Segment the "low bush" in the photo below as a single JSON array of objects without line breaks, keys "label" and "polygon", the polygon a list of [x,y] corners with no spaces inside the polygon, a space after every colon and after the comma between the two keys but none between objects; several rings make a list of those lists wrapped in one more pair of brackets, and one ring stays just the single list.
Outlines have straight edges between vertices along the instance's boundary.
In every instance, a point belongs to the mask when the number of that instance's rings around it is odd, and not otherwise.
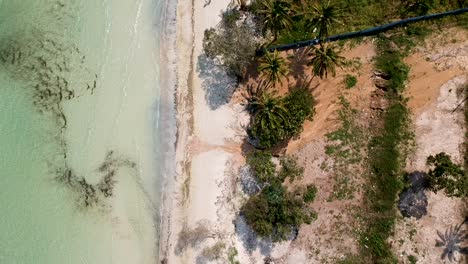
[{"label": "low bush", "polygon": [[271,160],[272,156],[270,152],[264,151],[253,151],[247,155],[247,164],[249,165],[252,172],[255,177],[259,182],[264,183],[272,181],[276,175],[276,168],[275,164]]},{"label": "low bush", "polygon": [[278,179],[283,182],[286,178],[289,178],[289,181],[292,182],[297,179],[299,179],[303,177],[304,169],[297,164],[297,160],[292,156],[285,156],[280,159],[280,162],[281,168],[278,174]]},{"label": "low bush", "polygon": [[305,192],[303,196],[303,199],[305,203],[309,203],[314,202],[317,191],[317,187],[315,185],[311,184],[309,185],[308,185]]},{"label": "low bush", "polygon": [[312,121],[315,113],[315,102],[314,98],[311,93],[307,89],[303,88],[296,88],[289,92],[284,99],[285,103],[285,107],[290,115],[288,122],[287,132],[291,136],[296,136],[302,131],[302,127],[306,119]]},{"label": "low bush", "polygon": [[[261,238],[271,238],[274,242],[279,241],[286,240],[292,237],[299,226],[303,223],[311,223],[316,217],[316,213],[307,207],[306,201],[312,201],[315,196],[317,189],[312,185],[308,186],[305,194],[298,195],[284,187],[283,182],[289,178],[289,181],[303,177],[304,169],[298,165],[296,160],[292,156],[288,156],[280,160],[281,169],[276,173],[274,170],[274,165],[271,161],[271,153],[256,151],[248,155],[248,163],[253,169],[253,174],[268,175],[263,177],[263,189],[255,195],[249,197],[246,203],[241,207],[241,212],[245,217],[247,223]],[[259,179],[259,175],[254,175]]]},{"label": "low bush", "polygon": [[247,222],[258,235],[263,238],[271,238],[274,242],[285,240],[293,236],[295,230],[310,217],[305,213],[303,201],[286,190],[284,186],[279,182],[273,182],[272,184],[264,188],[261,193],[250,197],[242,209],[244,215]]}]

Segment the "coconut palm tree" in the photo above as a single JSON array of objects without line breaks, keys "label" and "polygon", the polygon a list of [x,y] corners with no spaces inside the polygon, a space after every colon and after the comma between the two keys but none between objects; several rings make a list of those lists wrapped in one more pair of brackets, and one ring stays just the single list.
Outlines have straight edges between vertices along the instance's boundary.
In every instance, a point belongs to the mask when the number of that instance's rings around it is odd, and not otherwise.
[{"label": "coconut palm tree", "polygon": [[330,29],[333,24],[341,22],[338,19],[340,16],[341,11],[338,7],[330,2],[330,0],[322,0],[317,3],[310,4],[310,6],[306,8],[304,15],[306,18],[306,27],[316,28],[318,31],[318,36],[321,41],[328,37],[330,33]]},{"label": "coconut palm tree", "polygon": [[273,93],[264,92],[262,96],[255,102],[251,103],[253,114],[254,112],[254,122],[260,124],[264,128],[268,127],[273,128],[277,127],[288,122],[288,112],[284,105],[282,98],[274,95]]},{"label": "coconut palm tree", "polygon": [[275,84],[278,82],[282,84],[281,77],[287,77],[288,71],[287,63],[284,58],[282,58],[277,50],[271,52],[266,52],[260,60],[260,64],[257,69],[262,75],[268,78],[268,80]]},{"label": "coconut palm tree", "polygon": [[266,33],[269,29],[273,34],[274,38],[273,42],[277,40],[280,30],[290,30],[293,24],[292,20],[291,11],[291,7],[290,3],[286,0],[262,0],[262,8],[257,12],[263,16],[263,32]]},{"label": "coconut palm tree", "polygon": [[313,74],[323,79],[323,77],[327,78],[329,72],[331,72],[334,77],[336,74],[336,69],[335,71],[336,66],[342,67],[344,63],[344,57],[340,56],[333,46],[329,45],[325,46],[321,46],[317,48],[313,48],[312,52],[310,54],[312,58],[308,65],[313,67]]},{"label": "coconut palm tree", "polygon": [[253,120],[250,131],[253,137],[259,139],[261,147],[271,147],[288,136],[287,130],[289,114],[281,97],[278,97],[271,93],[264,92],[258,101],[251,103],[253,114]]}]

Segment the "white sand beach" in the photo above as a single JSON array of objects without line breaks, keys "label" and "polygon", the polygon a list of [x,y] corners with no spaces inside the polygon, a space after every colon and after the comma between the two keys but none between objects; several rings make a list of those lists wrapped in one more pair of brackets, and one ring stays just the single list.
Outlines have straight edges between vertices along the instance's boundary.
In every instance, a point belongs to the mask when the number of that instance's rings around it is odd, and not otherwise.
[{"label": "white sand beach", "polygon": [[[229,97],[235,84],[235,80],[227,76],[220,67],[215,66],[204,58],[202,44],[205,29],[216,26],[220,19],[221,11],[225,10],[230,4],[229,0],[207,2],[200,0],[195,1],[179,0],[177,7],[177,99],[178,138],[177,143],[177,173],[173,196],[167,199],[165,206],[171,208],[170,219],[166,224],[166,239],[161,240],[166,242],[161,248],[161,259],[167,263],[195,263],[203,247],[214,243],[216,237],[233,232],[234,227],[232,223],[234,215],[232,210],[223,211],[223,204],[220,200],[225,190],[224,182],[230,180],[228,174],[233,162],[237,159],[242,159],[240,144],[244,133],[240,126],[239,118],[243,118],[241,106],[228,105]],[[179,246],[179,234],[183,228],[192,229],[201,223],[209,227],[209,238],[201,245],[195,248],[184,248],[181,253]]]}]

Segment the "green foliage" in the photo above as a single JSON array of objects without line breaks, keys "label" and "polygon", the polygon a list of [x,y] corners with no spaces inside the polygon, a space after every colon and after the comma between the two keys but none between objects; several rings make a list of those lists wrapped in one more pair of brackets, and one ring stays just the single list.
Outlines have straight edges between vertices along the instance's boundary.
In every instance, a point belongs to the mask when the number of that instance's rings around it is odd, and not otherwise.
[{"label": "green foliage", "polygon": [[390,48],[390,41],[386,39],[381,38],[379,41],[380,50],[378,55],[376,59],[376,68],[383,72],[389,78],[388,83],[388,88],[395,92],[399,92],[403,90],[405,83],[408,78],[409,71],[409,67],[402,61],[402,57],[401,53],[397,50]]},{"label": "green foliage", "polygon": [[248,201],[244,205],[241,210],[244,214],[246,221],[260,237],[267,238],[271,238],[274,242],[285,240],[292,235],[295,229],[305,221],[308,217],[304,209],[304,205],[303,201],[286,190],[284,186],[279,182],[275,181],[263,189],[261,193],[250,197]]},{"label": "green foliage", "polygon": [[[280,163],[282,167],[277,174],[273,171],[274,165],[271,161],[271,154],[257,151],[248,155],[248,163],[252,168],[257,177],[262,174],[267,176],[263,177],[264,186],[261,192],[255,195],[249,197],[246,203],[242,206],[241,211],[250,227],[261,237],[266,238],[272,238],[273,241],[279,241],[288,239],[296,228],[303,223],[309,223],[316,217],[316,213],[310,211],[305,204],[302,196],[298,196],[293,192],[289,191],[283,186],[283,182],[287,179],[291,181],[302,177],[304,169],[298,165],[296,160],[291,156],[287,156],[281,159]],[[308,191],[312,192],[312,187],[308,187]],[[316,191],[315,186],[314,195]]]},{"label": "green foliage", "polygon": [[311,93],[307,89],[303,88],[297,88],[291,90],[286,96],[284,100],[285,102],[285,106],[290,116],[288,120],[288,124],[287,131],[290,136],[295,136],[302,132],[302,126],[306,119],[312,121],[315,112],[314,105],[315,107],[315,102],[314,98]]},{"label": "green foliage", "polygon": [[314,98],[307,89],[297,88],[292,90],[289,94],[284,97],[276,97],[272,94],[264,92],[260,95],[250,96],[249,104],[249,108],[253,115],[253,119],[250,125],[250,135],[259,140],[259,146],[265,148],[270,148],[276,145],[280,142],[298,134],[302,131],[302,125],[306,119],[312,120],[314,112]]},{"label": "green foliage", "polygon": [[431,168],[428,173],[429,187],[432,191],[436,192],[443,189],[448,197],[463,197],[467,196],[468,192],[468,178],[466,172],[458,165],[454,164],[451,160],[450,156],[443,152],[437,154],[434,156],[429,156],[427,159],[427,165],[432,167]]},{"label": "green foliage", "polygon": [[274,39],[277,40],[280,30],[290,30],[293,24],[292,19],[291,6],[289,1],[283,0],[262,0],[261,3],[261,8],[256,11],[262,16],[263,25],[262,31],[265,33],[269,31],[274,35]]},{"label": "green foliage", "polygon": [[417,258],[415,256],[411,255],[408,256],[408,262],[409,260],[410,264],[416,264],[417,262]]},{"label": "green foliage", "polygon": [[240,263],[236,258],[238,254],[238,252],[236,248],[235,247],[231,247],[229,250],[228,254],[228,258],[229,264],[240,264]]},{"label": "green foliage", "polygon": [[225,67],[229,74],[236,76],[240,78],[242,77],[246,68],[252,61],[255,56],[255,52],[260,45],[261,39],[255,28],[249,25],[247,21],[241,20],[239,11],[235,9],[229,9],[223,15],[223,19],[217,28],[212,28],[205,30],[204,35],[203,46],[204,52],[208,58],[215,59],[222,56],[221,65]]},{"label": "green foliage", "polygon": [[434,8],[436,4],[436,0],[407,0],[403,5],[402,11],[402,15],[403,17],[407,17],[412,15],[415,16],[419,16],[428,14],[430,10]]},{"label": "green foliage", "polygon": [[366,145],[367,139],[364,134],[364,128],[358,123],[359,116],[357,110],[353,109],[348,101],[342,96],[339,98],[341,107],[338,111],[338,119],[341,125],[334,131],[326,135],[328,141],[325,147],[325,153],[334,159],[330,166],[334,178],[333,191],[329,198],[330,201],[336,199],[341,200],[353,198],[356,188],[356,184],[353,176],[361,172],[356,168],[363,159],[363,146]]},{"label": "green foliage", "polygon": [[355,76],[348,74],[345,76],[344,83],[346,88],[349,89],[354,87],[357,83],[357,78]]},{"label": "green foliage", "polygon": [[275,84],[278,82],[282,84],[281,78],[287,78],[287,75],[289,72],[285,59],[280,56],[279,52],[276,50],[273,52],[266,52],[260,60],[260,64],[257,69],[264,76],[268,78],[268,80]]},{"label": "green foliage", "polygon": [[308,185],[305,192],[303,196],[303,199],[305,203],[310,203],[314,201],[316,196],[317,191],[317,187],[315,185],[311,184],[309,185]]},{"label": "green foliage", "polygon": [[341,67],[343,66],[345,61],[344,57],[340,56],[335,47],[331,45],[322,46],[313,48],[311,54],[312,58],[308,65],[313,66],[313,74],[320,77],[322,79],[327,77],[329,72],[331,72],[333,77],[336,75],[336,66]]},{"label": "green foliage", "polygon": [[292,182],[297,179],[301,179],[303,177],[304,169],[297,164],[297,159],[292,156],[285,156],[280,159],[280,162],[281,168],[278,174],[278,179],[282,181],[289,177],[289,181]]},{"label": "green foliage", "polygon": [[264,183],[269,182],[273,180],[275,176],[276,168],[275,164],[271,160],[272,156],[270,152],[264,151],[253,151],[247,155],[247,163],[258,181]]},{"label": "green foliage", "polygon": [[250,135],[258,139],[260,147],[269,148],[286,139],[289,135],[286,129],[289,125],[289,119],[290,115],[288,111],[285,107],[283,99],[281,97],[277,97],[272,94],[264,92],[260,100],[251,104],[253,111],[253,120],[250,126]]},{"label": "green foliage", "polygon": [[368,226],[366,230],[361,236],[360,242],[364,251],[370,253],[370,255],[376,263],[396,263],[396,259],[391,250],[391,246],[387,242],[388,237],[392,234],[396,216],[395,203],[398,194],[403,187],[401,176],[406,157],[407,152],[405,148],[412,139],[412,133],[409,132],[409,126],[410,122],[409,113],[404,99],[399,93],[404,87],[402,79],[406,79],[408,68],[401,60],[402,57],[400,53],[391,49],[387,42],[379,44],[379,54],[381,55],[376,62],[376,66],[390,76],[391,79],[387,99],[391,104],[383,115],[384,126],[382,131],[371,138],[369,146],[370,183],[372,187],[367,193],[367,199],[371,211],[367,220]]},{"label": "green foliage", "polygon": [[312,4],[308,7],[304,13],[304,17],[306,22],[306,27],[312,28],[316,28],[318,31],[318,37],[322,40],[326,38],[330,35],[330,30],[332,26],[341,22],[337,19],[341,16],[341,11],[339,7],[334,3],[329,0],[327,1],[318,1]]}]

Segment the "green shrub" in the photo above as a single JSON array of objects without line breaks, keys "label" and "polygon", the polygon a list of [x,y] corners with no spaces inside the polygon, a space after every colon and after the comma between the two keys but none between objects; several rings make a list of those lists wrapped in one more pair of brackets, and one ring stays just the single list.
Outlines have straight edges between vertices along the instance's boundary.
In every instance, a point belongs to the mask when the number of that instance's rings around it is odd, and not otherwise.
[{"label": "green shrub", "polygon": [[284,99],[285,106],[290,116],[288,123],[287,131],[290,136],[295,136],[302,132],[302,127],[305,120],[312,120],[315,113],[315,101],[311,93],[307,89],[301,88],[296,88],[289,92]]},{"label": "green shrub", "polygon": [[272,156],[270,152],[264,151],[253,151],[247,155],[247,164],[249,165],[252,172],[259,182],[264,183],[272,181],[275,176],[276,166],[271,160]]},{"label": "green shrub", "polygon": [[349,89],[353,87],[357,84],[357,78],[355,76],[348,74],[345,76],[344,83],[346,88]]},{"label": "green shrub", "polygon": [[270,185],[265,187],[261,193],[250,197],[241,209],[247,222],[258,235],[263,238],[271,238],[274,242],[288,239],[293,233],[295,229],[307,220],[309,217],[304,209],[304,205],[303,201],[286,190],[284,186],[278,182],[274,182]]},{"label": "green shrub", "polygon": [[417,258],[415,256],[411,255],[408,256],[408,262],[409,260],[410,264],[416,264],[417,262]]},{"label": "green shrub", "polygon": [[303,199],[305,203],[310,203],[314,201],[316,196],[317,191],[317,187],[315,185],[311,184],[309,185],[308,185],[305,192],[303,196]]},{"label": "green shrub", "polygon": [[460,165],[457,165],[452,162],[450,156],[443,152],[433,156],[429,156],[427,159],[427,165],[432,166],[428,173],[429,187],[432,191],[436,192],[443,189],[448,197],[463,197],[467,196],[468,192],[468,179],[467,175]]},{"label": "green shrub", "polygon": [[[302,126],[306,119],[312,120],[314,113],[314,106],[315,102],[313,97],[308,90],[300,88],[294,89],[284,97],[265,96],[266,99],[262,102],[256,103],[261,106],[262,115],[258,115],[257,110],[254,114],[253,122],[250,124],[249,133],[251,137],[258,139],[260,148],[270,148],[276,146],[281,142],[287,140],[291,137],[299,135],[302,130]],[[262,117],[261,120],[258,116]]]}]

